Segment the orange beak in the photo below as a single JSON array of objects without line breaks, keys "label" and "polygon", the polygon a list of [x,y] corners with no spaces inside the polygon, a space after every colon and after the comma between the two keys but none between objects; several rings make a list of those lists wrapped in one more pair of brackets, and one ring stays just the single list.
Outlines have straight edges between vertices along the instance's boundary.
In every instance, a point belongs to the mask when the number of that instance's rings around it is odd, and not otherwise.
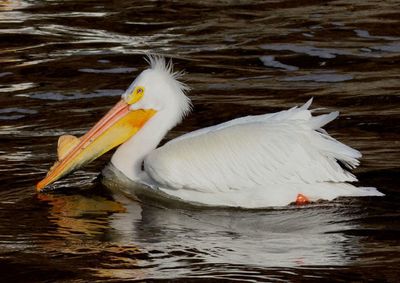
[{"label": "orange beak", "polygon": [[[89,163],[113,148],[125,142],[139,131],[142,126],[157,112],[151,109],[147,110],[137,110],[131,111],[129,108],[130,105],[123,100],[121,100],[92,128],[82,137],[79,139],[72,137],[76,142],[74,146],[66,145],[69,149],[61,148],[58,149],[59,153],[59,160],[49,171],[46,177],[35,186],[38,192],[47,186],[69,173]],[[59,141],[59,147],[62,145]],[[61,155],[60,152],[65,152]]]}]

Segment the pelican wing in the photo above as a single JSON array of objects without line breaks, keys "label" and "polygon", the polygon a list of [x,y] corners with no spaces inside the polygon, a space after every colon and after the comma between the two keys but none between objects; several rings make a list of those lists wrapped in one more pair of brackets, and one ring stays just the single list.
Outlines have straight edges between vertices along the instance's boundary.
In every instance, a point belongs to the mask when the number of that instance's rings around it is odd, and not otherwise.
[{"label": "pelican wing", "polygon": [[327,182],[337,182],[356,181],[355,176],[345,170],[338,164],[338,160],[350,168],[356,167],[359,163],[358,158],[362,157],[358,151],[351,148],[330,137],[321,127],[338,117],[338,112],[313,117],[308,109],[311,100],[303,106],[272,114],[240,118],[215,126],[199,130],[180,137],[167,143],[150,154],[145,160],[145,170],[152,178],[164,187],[179,189],[187,189],[202,192],[226,192],[234,190],[251,189],[269,185],[296,184],[311,184]]}]

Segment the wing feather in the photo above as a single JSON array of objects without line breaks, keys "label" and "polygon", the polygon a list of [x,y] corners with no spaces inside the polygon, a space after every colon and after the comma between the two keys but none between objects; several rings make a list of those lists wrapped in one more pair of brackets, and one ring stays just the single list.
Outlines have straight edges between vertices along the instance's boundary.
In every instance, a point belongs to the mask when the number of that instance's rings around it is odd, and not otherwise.
[{"label": "wing feather", "polygon": [[183,188],[203,192],[227,192],[233,190],[239,190],[257,188],[268,185],[293,184],[312,184],[326,182],[341,182],[356,181],[356,177],[341,167],[337,161],[339,160],[350,168],[356,167],[359,163],[358,158],[362,157],[358,151],[347,146],[334,139],[325,132],[322,127],[337,117],[339,113],[335,112],[325,115],[313,116],[308,108],[311,104],[311,100],[300,108],[296,107],[277,113],[239,118],[219,125],[199,130],[182,136],[165,144],[151,153],[145,160],[145,170],[152,178],[165,187],[179,189]]}]

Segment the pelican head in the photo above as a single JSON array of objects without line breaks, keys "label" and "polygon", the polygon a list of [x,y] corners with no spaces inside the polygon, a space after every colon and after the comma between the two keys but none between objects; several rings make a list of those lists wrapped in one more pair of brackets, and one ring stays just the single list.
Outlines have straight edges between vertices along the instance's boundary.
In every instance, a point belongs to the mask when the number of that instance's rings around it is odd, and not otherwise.
[{"label": "pelican head", "polygon": [[129,106],[130,110],[152,109],[158,111],[171,112],[171,117],[175,118],[169,121],[175,125],[180,122],[185,115],[191,110],[191,104],[189,98],[184,94],[189,88],[178,79],[182,76],[182,72],[174,72],[172,61],[166,62],[163,57],[148,56],[147,60],[150,66],[150,68],[143,71],[132,83],[122,96],[122,98]]},{"label": "pelican head", "polygon": [[[168,131],[180,122],[190,112],[191,106],[190,99],[184,94],[188,89],[186,85],[179,81],[182,73],[173,71],[173,66],[170,60],[167,64],[163,57],[149,56],[147,60],[150,66],[139,75],[123,94],[121,99],[110,111],[83,136],[79,138],[71,136],[61,136],[58,142],[58,160],[50,170],[45,178],[37,184],[36,188],[39,191],[69,173],[92,161],[113,148],[126,143],[130,146],[121,146],[113,156],[113,160],[119,159],[119,164],[123,164],[121,171],[137,171],[140,163],[146,154],[155,148]],[[126,150],[137,150],[137,157],[127,159]],[[129,156],[135,155],[131,151]],[[131,175],[136,172],[127,172]]]}]

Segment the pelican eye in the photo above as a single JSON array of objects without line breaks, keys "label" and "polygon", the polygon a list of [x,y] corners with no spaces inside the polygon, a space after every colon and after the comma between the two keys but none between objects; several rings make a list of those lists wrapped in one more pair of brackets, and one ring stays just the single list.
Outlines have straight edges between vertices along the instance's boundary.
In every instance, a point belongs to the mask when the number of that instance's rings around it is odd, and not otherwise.
[{"label": "pelican eye", "polygon": [[137,102],[143,97],[144,93],[144,88],[140,86],[136,87],[135,88],[131,94],[127,96],[126,102],[129,104],[133,104]]}]

